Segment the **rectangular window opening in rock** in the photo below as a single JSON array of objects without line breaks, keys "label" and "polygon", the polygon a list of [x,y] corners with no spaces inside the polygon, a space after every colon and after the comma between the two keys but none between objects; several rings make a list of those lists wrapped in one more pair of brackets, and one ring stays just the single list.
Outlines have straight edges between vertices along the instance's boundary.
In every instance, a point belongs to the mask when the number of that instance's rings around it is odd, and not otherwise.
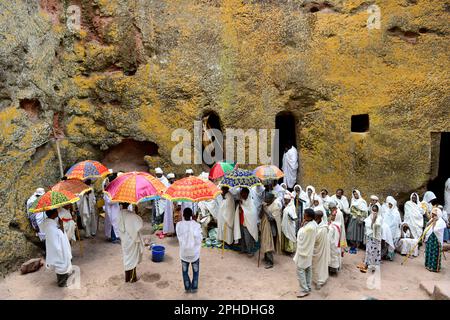
[{"label": "rectangular window opening in rock", "polygon": [[351,132],[357,133],[361,133],[368,132],[370,127],[369,120],[369,115],[367,114],[360,114],[358,115],[352,115],[351,118]]}]

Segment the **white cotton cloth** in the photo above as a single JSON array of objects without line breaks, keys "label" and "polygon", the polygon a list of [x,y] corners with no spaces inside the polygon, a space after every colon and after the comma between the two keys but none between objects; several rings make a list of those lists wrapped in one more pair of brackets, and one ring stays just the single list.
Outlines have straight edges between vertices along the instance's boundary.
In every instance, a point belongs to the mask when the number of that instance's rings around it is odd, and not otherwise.
[{"label": "white cotton cloth", "polygon": [[181,221],[176,224],[176,232],[180,247],[179,253],[180,255],[180,259],[186,262],[194,262],[198,260],[200,256],[200,252],[202,240],[202,233],[200,224],[192,220],[187,221]]},{"label": "white cotton cloth", "polygon": [[337,206],[342,212],[346,214],[350,214],[350,208],[348,200],[346,196],[342,195],[340,199],[335,195],[333,195],[332,197],[331,195],[331,200],[335,201],[335,202]]},{"label": "white cotton cloth", "polygon": [[[421,205],[418,193],[411,193],[410,200],[405,203],[404,208],[404,222],[408,224],[414,238],[415,239],[419,239],[422,234],[423,230],[423,219],[424,211]],[[417,199],[417,203],[412,201],[413,195],[416,195]]]},{"label": "white cotton cloth", "polygon": [[58,213],[58,217],[63,221],[63,226],[65,235],[67,236],[68,240],[76,241],[75,233],[76,229],[76,225],[74,220],[72,218],[70,211],[64,208],[59,208],[57,209]]},{"label": "white cotton cloth", "polygon": [[445,183],[444,198],[445,203],[444,208],[444,210],[448,213],[450,213],[450,178],[448,178]]},{"label": "white cotton cloth", "polygon": [[[361,196],[361,195],[360,191],[355,189],[356,190],[352,190],[357,193],[359,197],[358,199],[355,198],[352,191],[352,196],[350,208],[352,206],[362,211],[368,211],[367,203]],[[380,209],[381,211],[381,206]]]},{"label": "white cotton cloth", "polygon": [[323,217],[322,218],[325,223],[328,223],[327,212],[324,206],[323,207],[322,199],[320,196],[316,195],[314,196],[314,200],[319,202],[320,203],[316,206],[312,206],[312,209],[315,211],[320,211],[323,213]]},{"label": "white cotton cloth", "polygon": [[[389,226],[392,236],[394,244],[400,239],[401,233],[400,227],[402,223],[400,213],[397,207],[397,201],[391,196],[386,197],[386,203],[384,204],[382,209],[383,211],[383,219],[385,223]],[[389,204],[393,205],[392,209],[389,208]]]},{"label": "white cotton cloth", "polygon": [[46,219],[41,225],[42,228],[46,235],[46,267],[51,270],[53,270],[58,274],[66,274],[72,271],[72,267],[71,260],[72,258],[71,247],[68,239],[58,227],[57,219]]},{"label": "white cotton cloth", "polygon": [[38,225],[39,231],[37,234],[40,240],[41,241],[45,241],[45,233],[43,230],[42,226],[43,222],[47,220],[47,216],[46,216],[45,212],[37,212],[39,213],[35,213],[36,221]]},{"label": "white cotton cloth", "polygon": [[124,270],[127,271],[134,269],[142,260],[142,256],[144,251],[144,245],[141,238],[140,231],[143,226],[143,222],[141,218],[137,215],[133,213],[126,209],[121,209],[119,219],[119,229],[122,249],[123,257]]},{"label": "white cotton cloth", "polygon": [[330,253],[329,266],[336,269],[340,269],[342,264],[342,259],[341,236],[341,232],[342,228],[340,223],[336,221],[331,221],[328,227],[328,240],[330,244]]},{"label": "white cotton cloth", "polygon": [[297,247],[295,255],[293,259],[296,264],[297,268],[305,269],[311,266],[313,257],[315,241],[318,225],[313,219],[312,221],[307,222],[304,226],[300,228],[297,234]]},{"label": "white cotton cloth", "polygon": [[442,217],[443,213],[442,212],[439,208],[435,208],[432,210],[437,210],[437,220],[434,226],[428,230],[426,235],[425,237],[426,241],[427,241],[430,235],[434,232],[437,237],[438,241],[443,245],[444,231],[446,227],[446,224]]},{"label": "white cotton cloth", "polygon": [[241,238],[239,222],[239,215],[236,215],[235,201],[233,195],[229,192],[227,192],[224,197],[221,193],[216,199],[218,207],[217,221],[218,225],[217,239],[220,241],[224,241],[230,245],[234,242],[236,242]]},{"label": "white cotton cloth", "polygon": [[284,174],[283,181],[290,188],[292,188],[295,184],[297,178],[298,160],[298,154],[297,149],[293,146],[283,155],[282,164],[282,170]]},{"label": "white cotton cloth", "polygon": [[[315,188],[312,186],[310,185],[306,187],[306,192],[307,200],[305,208],[309,208],[313,207],[313,202],[315,195],[316,197]],[[309,197],[308,193],[308,190],[311,190],[311,194]]]},{"label": "white cotton cloth", "polygon": [[291,241],[295,243],[297,239],[296,234],[296,221],[297,217],[295,205],[293,200],[290,200],[290,201],[287,206],[283,209],[283,212],[281,226],[283,234]]},{"label": "white cotton cloth", "polygon": [[[418,241],[418,239],[410,238],[412,237],[412,233],[408,229],[406,233],[402,230],[401,231],[401,237],[398,242],[396,248],[399,253],[403,255],[408,255],[415,246],[414,252],[411,254],[415,257],[417,257],[419,253],[418,246],[416,246]],[[403,229],[403,225],[408,225],[405,223],[401,225]]]},{"label": "white cotton cloth", "polygon": [[380,212],[378,212],[377,217],[374,223],[372,223],[373,221],[373,213],[372,213],[364,220],[365,224],[365,235],[368,237],[374,238],[380,241],[382,240],[382,218],[380,214]]},{"label": "white cotton cloth", "polygon": [[317,284],[322,285],[327,281],[329,275],[329,271],[330,249],[330,243],[328,237],[328,225],[323,219],[318,226],[313,253],[312,266],[312,281]]},{"label": "white cotton cloth", "polygon": [[175,231],[173,220],[174,205],[172,201],[166,199],[165,204],[163,222],[163,233],[167,234],[168,233],[174,233]]},{"label": "white cotton cloth", "polygon": [[110,198],[105,194],[103,198],[104,198],[104,209],[105,213],[104,228],[105,235],[107,239],[111,238],[111,229],[113,229],[115,236],[118,237],[120,232],[119,229],[119,225],[120,207],[119,203],[117,203],[111,202]]},{"label": "white cotton cloth", "polygon": [[246,200],[240,198],[240,203],[236,207],[235,213],[238,217],[239,222],[239,211],[241,207],[244,214],[244,225],[248,230],[251,235],[255,241],[258,241],[258,215],[256,211],[256,207],[251,192]]}]

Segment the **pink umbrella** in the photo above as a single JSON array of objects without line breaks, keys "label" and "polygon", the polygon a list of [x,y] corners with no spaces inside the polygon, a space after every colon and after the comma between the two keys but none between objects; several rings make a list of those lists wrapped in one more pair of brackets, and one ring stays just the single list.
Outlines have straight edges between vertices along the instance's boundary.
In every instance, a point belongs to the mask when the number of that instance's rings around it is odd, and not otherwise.
[{"label": "pink umbrella", "polygon": [[113,202],[125,202],[133,204],[137,204],[141,202],[157,199],[159,199],[162,194],[166,189],[165,185],[156,178],[148,173],[142,172],[128,172],[130,173],[125,173],[115,179],[108,185],[104,191]]}]

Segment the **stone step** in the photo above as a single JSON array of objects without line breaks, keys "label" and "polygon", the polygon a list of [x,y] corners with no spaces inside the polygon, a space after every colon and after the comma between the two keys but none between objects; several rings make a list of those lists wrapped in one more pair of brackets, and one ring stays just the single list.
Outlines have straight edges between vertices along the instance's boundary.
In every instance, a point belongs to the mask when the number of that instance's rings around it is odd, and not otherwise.
[{"label": "stone step", "polygon": [[450,300],[450,281],[422,281],[419,286],[419,287],[423,290],[429,295],[431,299],[436,300]]}]

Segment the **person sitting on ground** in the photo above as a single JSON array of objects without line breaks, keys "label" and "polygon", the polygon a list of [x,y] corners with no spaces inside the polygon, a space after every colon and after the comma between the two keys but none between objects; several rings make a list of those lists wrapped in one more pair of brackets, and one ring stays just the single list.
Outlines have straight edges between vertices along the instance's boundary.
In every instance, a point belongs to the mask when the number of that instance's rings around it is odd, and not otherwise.
[{"label": "person sitting on ground", "polygon": [[[180,248],[179,250],[182,268],[183,281],[186,293],[194,293],[198,291],[199,275],[199,263],[202,240],[202,232],[200,224],[192,219],[192,210],[189,208],[185,208],[183,212],[183,220],[177,223],[176,228],[176,232],[179,242]],[[192,281],[189,276],[189,265],[192,265],[193,274]]]},{"label": "person sitting on ground", "polygon": [[403,223],[401,229],[401,236],[397,243],[397,248],[396,246],[397,252],[398,252],[402,255],[406,255],[410,253],[413,248],[415,248],[413,254],[412,252],[412,256],[417,257],[419,253],[417,244],[418,240],[414,238],[410,228],[407,223]]}]

